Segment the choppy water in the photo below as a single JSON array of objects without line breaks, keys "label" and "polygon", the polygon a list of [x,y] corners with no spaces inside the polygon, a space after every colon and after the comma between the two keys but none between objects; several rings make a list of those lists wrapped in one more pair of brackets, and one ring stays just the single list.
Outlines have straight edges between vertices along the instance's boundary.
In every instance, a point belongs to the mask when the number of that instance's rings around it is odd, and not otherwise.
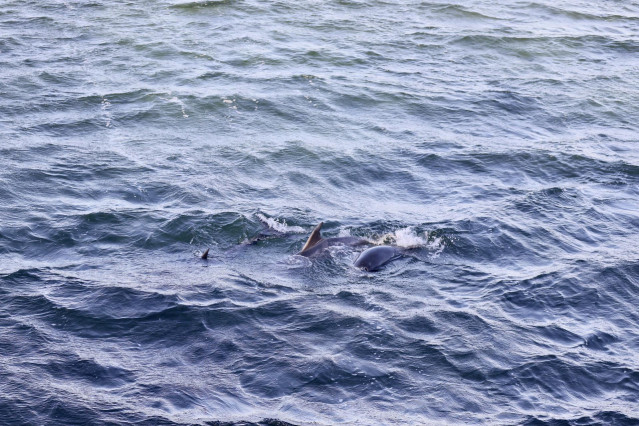
[{"label": "choppy water", "polygon": [[[4,1],[0,3],[0,414],[3,424],[168,424],[249,421],[333,424],[457,424],[639,424],[639,34],[639,4],[635,1],[432,2],[334,1]],[[295,256],[313,227],[322,220],[327,236],[354,235],[413,249],[378,273],[366,273],[351,267],[358,248],[337,247],[313,261]],[[196,256],[210,246],[212,259],[205,263]]]}]

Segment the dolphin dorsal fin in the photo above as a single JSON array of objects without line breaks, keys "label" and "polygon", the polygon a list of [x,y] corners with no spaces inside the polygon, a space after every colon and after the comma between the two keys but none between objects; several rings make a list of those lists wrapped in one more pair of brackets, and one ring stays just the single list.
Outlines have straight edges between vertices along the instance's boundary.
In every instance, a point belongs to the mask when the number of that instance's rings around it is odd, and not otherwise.
[{"label": "dolphin dorsal fin", "polygon": [[321,233],[321,227],[323,226],[323,222],[320,222],[315,228],[310,235],[306,243],[302,249],[301,252],[311,248],[312,247],[322,240]]}]

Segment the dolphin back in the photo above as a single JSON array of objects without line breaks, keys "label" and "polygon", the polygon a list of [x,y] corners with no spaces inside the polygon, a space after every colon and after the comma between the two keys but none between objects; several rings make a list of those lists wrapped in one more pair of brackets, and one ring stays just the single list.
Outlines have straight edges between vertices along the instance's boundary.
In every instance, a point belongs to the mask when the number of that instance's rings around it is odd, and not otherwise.
[{"label": "dolphin back", "polygon": [[322,252],[327,248],[331,246],[338,245],[355,246],[369,243],[368,241],[357,237],[343,237],[323,238],[321,235],[321,229],[324,222],[320,222],[312,232],[302,250],[296,254],[309,257]]},{"label": "dolphin back", "polygon": [[377,270],[387,263],[401,256],[399,250],[394,247],[388,246],[375,246],[363,251],[354,262],[354,266],[362,269],[366,271],[375,271]]}]

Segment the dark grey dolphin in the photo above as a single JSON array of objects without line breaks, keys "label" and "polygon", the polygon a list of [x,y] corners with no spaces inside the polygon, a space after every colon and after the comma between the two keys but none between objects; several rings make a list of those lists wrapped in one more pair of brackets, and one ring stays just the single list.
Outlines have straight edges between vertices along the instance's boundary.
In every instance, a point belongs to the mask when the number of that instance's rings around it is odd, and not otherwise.
[{"label": "dark grey dolphin", "polygon": [[375,271],[377,270],[387,263],[397,258],[402,256],[402,254],[397,248],[389,246],[375,246],[363,251],[354,262],[354,266],[362,269],[366,271]]},{"label": "dark grey dolphin", "polygon": [[330,246],[337,245],[343,245],[356,246],[370,243],[366,240],[355,237],[346,237],[322,238],[321,233],[321,228],[324,222],[320,222],[312,232],[303,248],[297,254],[302,256],[309,257],[319,253]]}]

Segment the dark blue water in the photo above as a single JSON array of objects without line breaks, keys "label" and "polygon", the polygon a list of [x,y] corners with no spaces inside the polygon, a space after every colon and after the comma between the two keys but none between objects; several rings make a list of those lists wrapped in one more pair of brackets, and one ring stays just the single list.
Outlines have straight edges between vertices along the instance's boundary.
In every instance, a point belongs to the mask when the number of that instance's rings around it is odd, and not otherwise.
[{"label": "dark blue water", "polygon": [[[269,424],[639,424],[639,4],[635,1],[500,2],[346,1],[24,1],[0,1],[0,424]],[[407,255],[372,274],[351,265],[362,248],[335,246],[314,259],[296,256],[313,227],[324,220],[324,236],[355,236],[401,248]],[[209,261],[198,259],[210,247]]]}]

